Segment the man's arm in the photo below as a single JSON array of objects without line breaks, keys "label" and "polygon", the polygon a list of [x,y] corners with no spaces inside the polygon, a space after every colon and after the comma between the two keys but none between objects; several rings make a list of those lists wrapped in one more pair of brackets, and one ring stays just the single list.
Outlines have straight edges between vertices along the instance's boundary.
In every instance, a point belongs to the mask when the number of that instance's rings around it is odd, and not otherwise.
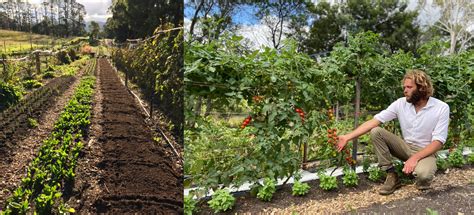
[{"label": "man's arm", "polygon": [[372,129],[373,128],[377,127],[381,122],[374,118],[368,121],[367,121],[348,134],[342,135],[338,137],[339,139],[336,146],[338,151],[341,151],[347,143],[349,141],[366,133]]},{"label": "man's arm", "polygon": [[442,148],[442,144],[439,140],[435,140],[433,141],[423,149],[411,156],[405,163],[404,167],[402,171],[407,174],[409,174],[413,172],[416,166],[418,161],[433,154]]}]

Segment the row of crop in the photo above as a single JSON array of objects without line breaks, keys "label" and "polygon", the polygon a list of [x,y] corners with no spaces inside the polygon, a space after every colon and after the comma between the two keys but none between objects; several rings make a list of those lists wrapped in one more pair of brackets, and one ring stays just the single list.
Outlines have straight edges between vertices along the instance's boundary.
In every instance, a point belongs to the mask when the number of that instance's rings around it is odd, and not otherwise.
[{"label": "row of crop", "polygon": [[[3,130],[0,134],[0,143],[5,142],[20,126],[26,126],[29,119],[39,118],[42,112],[41,110],[48,106],[56,97],[62,95],[76,79],[74,76],[67,75],[67,76],[58,77],[51,81],[46,85],[37,90],[34,91],[25,98],[14,105],[8,108],[0,114],[0,126]],[[85,74],[91,73],[96,66],[96,60],[92,59],[87,65],[85,69]]]},{"label": "row of crop", "polygon": [[21,100],[16,104],[10,107],[0,114],[0,125],[3,129],[3,132],[0,137],[0,142],[3,142],[11,135],[22,125],[26,123],[28,118],[37,118],[39,111],[53,101],[56,97],[62,94],[70,85],[76,78],[72,76],[64,76],[55,79],[46,85],[37,90],[33,92],[24,99]]},{"label": "row of crop", "polygon": [[62,194],[65,190],[70,189],[75,177],[75,169],[78,157],[83,147],[81,139],[86,133],[90,122],[92,98],[95,79],[93,76],[86,76],[81,81],[73,97],[65,108],[56,122],[54,128],[50,137],[44,141],[36,157],[31,163],[27,170],[27,175],[21,181],[21,185],[16,189],[11,197],[7,200],[3,214],[23,214],[28,213],[31,209],[40,214],[51,214],[55,209],[55,212],[73,212],[75,209],[69,208],[63,203],[61,198]]},{"label": "row of crop", "polygon": [[[197,200],[193,194],[184,197],[185,214],[190,215],[198,211],[199,211],[198,205],[203,206],[206,202],[215,213],[231,210],[235,203],[236,199],[227,189],[218,189],[213,194],[210,200],[204,198]],[[437,160],[438,171],[444,171],[451,167],[460,168],[467,163],[472,165],[474,162],[474,155],[472,152],[467,158],[467,162],[462,153],[462,149],[457,149],[457,150],[449,152],[448,157],[444,158],[438,157]],[[275,180],[271,178],[265,178],[262,183],[256,183],[251,187],[250,194],[255,197],[263,201],[271,201],[274,194],[277,190],[276,188],[277,184]],[[321,171],[317,173],[319,180],[319,186],[322,190],[327,191],[338,189],[338,178],[329,174],[329,175]],[[341,178],[343,185],[347,187],[354,187],[358,185],[359,181],[359,175],[353,170],[349,166],[345,166],[343,170],[343,174]],[[376,166],[364,165],[363,168],[363,172],[368,174],[368,179],[378,183],[382,181],[386,173]],[[303,196],[309,193],[311,188],[309,183],[300,182],[301,176],[296,175],[295,182],[292,186],[292,196]],[[405,174],[402,171],[404,164],[400,161],[395,161],[395,170],[397,174],[403,182],[410,183],[411,179]]]}]

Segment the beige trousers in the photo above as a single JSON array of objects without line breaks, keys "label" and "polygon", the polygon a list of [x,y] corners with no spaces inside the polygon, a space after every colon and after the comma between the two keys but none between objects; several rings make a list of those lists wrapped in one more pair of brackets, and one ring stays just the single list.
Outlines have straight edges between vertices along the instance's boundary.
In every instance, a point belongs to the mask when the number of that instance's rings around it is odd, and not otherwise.
[{"label": "beige trousers", "polygon": [[[378,162],[382,170],[386,170],[393,166],[392,159],[393,161],[393,156],[403,161],[407,160],[414,154],[422,149],[421,147],[413,145],[406,143],[403,139],[396,135],[380,127],[376,127],[371,130],[371,138],[373,145],[374,143],[375,152],[378,158]],[[433,178],[437,169],[436,162],[436,158],[435,153],[418,161],[413,174],[417,179],[418,182],[430,182]]]}]

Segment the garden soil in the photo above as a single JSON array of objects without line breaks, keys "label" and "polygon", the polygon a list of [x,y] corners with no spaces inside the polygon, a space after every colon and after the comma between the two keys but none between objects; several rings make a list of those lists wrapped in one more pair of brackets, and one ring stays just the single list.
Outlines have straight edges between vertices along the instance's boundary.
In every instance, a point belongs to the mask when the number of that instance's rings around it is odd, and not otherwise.
[{"label": "garden soil", "polygon": [[163,146],[153,141],[150,129],[146,126],[145,118],[133,97],[121,83],[116,73],[106,59],[100,59],[98,65],[96,94],[94,98],[94,103],[89,139],[84,151],[85,153],[79,161],[75,185],[68,199],[68,205],[74,207],[79,214],[97,213],[118,214],[142,213],[147,214],[182,214],[183,207],[182,174],[173,169],[173,163],[165,154]]},{"label": "garden soil", "polygon": [[[406,181],[403,186],[391,195],[385,196],[379,195],[378,191],[384,181],[374,182],[370,181],[367,174],[359,174],[359,186],[352,188],[347,188],[341,183],[342,179],[338,176],[338,189],[331,191],[323,191],[319,186],[319,181],[313,181],[309,182],[311,189],[307,195],[302,197],[295,197],[291,195],[291,186],[287,185],[280,187],[274,195],[272,201],[268,202],[264,202],[259,200],[255,197],[250,196],[248,192],[237,194],[236,203],[232,210],[226,212],[226,214],[381,214],[385,213],[390,214],[426,214],[428,209],[444,214],[474,214],[474,166],[468,165],[458,169],[449,169],[448,172],[438,172],[432,184],[432,189],[425,191],[421,191],[417,190],[412,180]],[[199,206],[201,209],[200,214],[214,214],[205,201],[202,201]]]}]

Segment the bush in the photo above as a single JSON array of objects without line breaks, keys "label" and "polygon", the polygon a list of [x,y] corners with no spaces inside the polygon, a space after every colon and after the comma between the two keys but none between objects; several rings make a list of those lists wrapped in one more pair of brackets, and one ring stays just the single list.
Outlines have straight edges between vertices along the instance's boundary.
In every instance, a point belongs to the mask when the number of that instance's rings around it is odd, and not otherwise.
[{"label": "bush", "polygon": [[0,82],[0,111],[2,111],[12,105],[19,101],[21,93],[12,85],[2,82]]},{"label": "bush", "polygon": [[61,64],[68,64],[72,62],[72,61],[69,55],[66,51],[62,50],[63,51],[59,51],[56,55],[56,57],[60,63]]},{"label": "bush", "polygon": [[208,202],[209,206],[213,209],[215,213],[226,211],[232,208],[235,202],[235,197],[232,196],[229,191],[228,191],[221,189],[222,190],[218,190],[212,195],[212,199]]},{"label": "bush", "polygon": [[187,215],[192,215],[195,210],[197,202],[197,201],[192,198],[192,196],[185,196],[184,199],[184,214]]},{"label": "bush", "polygon": [[323,173],[318,173],[319,178],[320,182],[320,188],[327,191],[330,190],[338,188],[337,183],[337,178],[334,176],[329,176]]},{"label": "bush", "polygon": [[78,58],[77,54],[75,50],[76,49],[70,48],[67,53],[69,55],[71,62],[77,60]]},{"label": "bush", "polygon": [[260,187],[258,192],[257,194],[257,198],[264,201],[269,201],[273,198],[272,197],[276,190],[276,186],[275,188],[276,183],[275,180],[268,178],[266,178],[265,177],[263,186]]},{"label": "bush", "polygon": [[43,84],[40,82],[36,80],[27,80],[23,82],[23,84],[24,88],[29,89],[37,88],[42,86]]},{"label": "bush", "polygon": [[357,174],[354,170],[351,169],[346,167],[343,171],[343,175],[342,180],[343,178],[343,183],[344,185],[350,187],[359,185],[358,184],[358,182],[359,178]]},{"label": "bush", "polygon": [[304,183],[297,181],[293,184],[292,189],[292,195],[295,196],[301,196],[305,195],[309,192],[310,188],[311,187],[307,184],[309,183]]}]

